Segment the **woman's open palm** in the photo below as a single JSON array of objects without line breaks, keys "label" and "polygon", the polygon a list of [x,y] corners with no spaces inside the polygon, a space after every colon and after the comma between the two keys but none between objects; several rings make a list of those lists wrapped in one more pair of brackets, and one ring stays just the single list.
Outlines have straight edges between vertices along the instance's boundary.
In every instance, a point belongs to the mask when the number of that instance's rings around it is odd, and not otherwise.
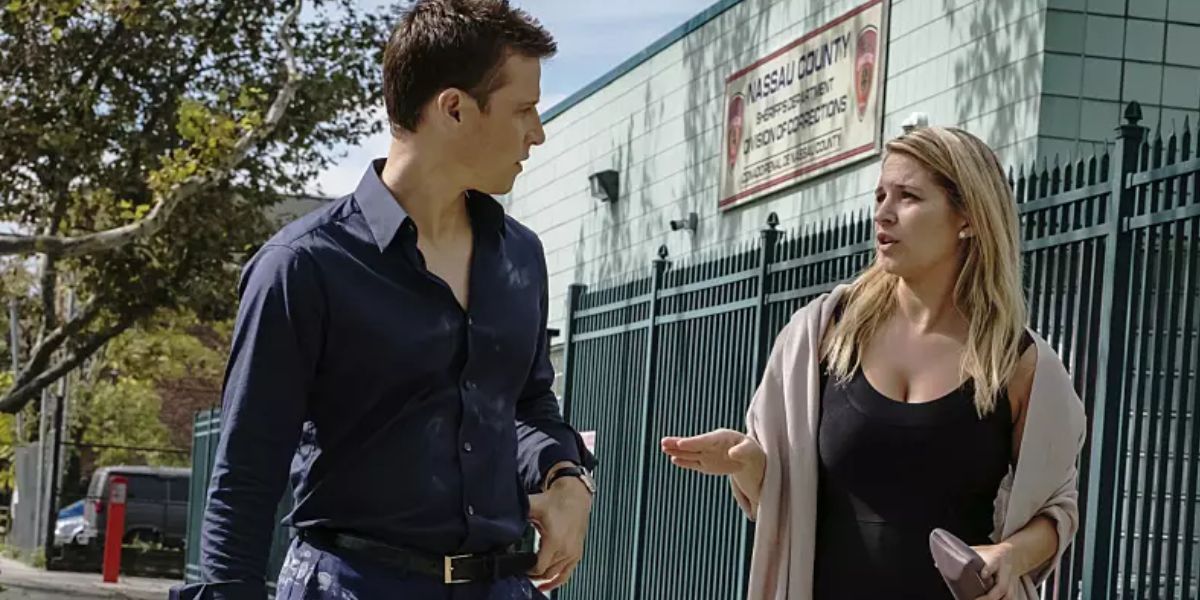
[{"label": "woman's open palm", "polygon": [[664,437],[661,442],[662,451],[670,457],[672,463],[680,467],[712,475],[729,475],[736,474],[752,467],[757,467],[765,461],[765,454],[759,445],[747,435],[730,429],[719,429],[693,437]]}]

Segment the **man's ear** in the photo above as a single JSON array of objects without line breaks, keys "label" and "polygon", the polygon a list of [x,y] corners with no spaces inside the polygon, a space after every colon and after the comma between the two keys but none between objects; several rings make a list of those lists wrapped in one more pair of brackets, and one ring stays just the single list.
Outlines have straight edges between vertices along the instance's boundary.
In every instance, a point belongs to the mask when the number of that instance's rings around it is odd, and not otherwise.
[{"label": "man's ear", "polygon": [[459,123],[462,121],[462,112],[465,94],[462,91],[455,88],[448,88],[439,92],[434,103],[438,114],[442,115]]}]

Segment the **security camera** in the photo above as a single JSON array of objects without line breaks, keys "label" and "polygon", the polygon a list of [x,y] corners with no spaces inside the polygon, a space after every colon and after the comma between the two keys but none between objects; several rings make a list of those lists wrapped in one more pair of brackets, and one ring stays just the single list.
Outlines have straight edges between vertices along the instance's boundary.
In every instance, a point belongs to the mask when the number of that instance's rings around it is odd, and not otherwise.
[{"label": "security camera", "polygon": [[920,112],[913,112],[910,116],[903,121],[901,125],[902,131],[906,134],[911,132],[916,129],[924,128],[929,126],[929,117],[926,113]]}]

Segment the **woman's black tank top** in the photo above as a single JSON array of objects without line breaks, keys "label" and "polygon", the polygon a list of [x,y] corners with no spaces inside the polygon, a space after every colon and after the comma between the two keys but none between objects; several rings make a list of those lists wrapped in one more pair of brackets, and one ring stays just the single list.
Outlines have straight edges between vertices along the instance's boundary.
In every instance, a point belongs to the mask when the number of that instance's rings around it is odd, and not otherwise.
[{"label": "woman's black tank top", "polygon": [[[815,600],[872,598],[953,599],[933,564],[928,547],[929,533],[935,528],[947,529],[971,545],[992,544],[989,536],[993,529],[993,504],[1012,457],[1012,412],[1006,390],[997,397],[994,411],[980,419],[974,405],[974,385],[970,381],[941,398],[929,402],[912,404],[895,401],[877,391],[859,369],[844,386],[825,375],[822,380],[822,404],[818,435],[819,459],[818,517],[814,590]],[[1033,342],[1027,332],[1020,346],[1021,353]]]}]

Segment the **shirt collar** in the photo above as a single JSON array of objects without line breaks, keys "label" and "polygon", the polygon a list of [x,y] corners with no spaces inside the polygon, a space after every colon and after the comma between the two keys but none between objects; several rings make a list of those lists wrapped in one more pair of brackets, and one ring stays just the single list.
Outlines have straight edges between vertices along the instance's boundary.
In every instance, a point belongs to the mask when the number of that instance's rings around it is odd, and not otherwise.
[{"label": "shirt collar", "polygon": [[[354,195],[378,247],[381,252],[391,245],[409,215],[382,182],[380,175],[386,162],[384,157],[372,161],[360,181]],[[473,225],[497,232],[503,236],[506,232],[505,213],[499,202],[489,195],[478,191],[470,190],[467,197],[467,207]]]}]

